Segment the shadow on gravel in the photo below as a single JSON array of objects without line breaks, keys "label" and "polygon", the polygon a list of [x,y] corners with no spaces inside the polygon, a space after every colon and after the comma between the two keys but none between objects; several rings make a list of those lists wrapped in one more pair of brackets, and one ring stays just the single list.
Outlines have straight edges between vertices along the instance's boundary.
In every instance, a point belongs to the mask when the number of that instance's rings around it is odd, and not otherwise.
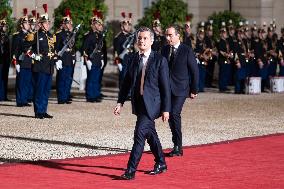
[{"label": "shadow on gravel", "polygon": [[2,135],[0,135],[0,139],[1,138],[13,139],[18,140],[30,141],[34,142],[50,144],[61,145],[76,147],[80,148],[84,148],[96,150],[113,151],[123,153],[124,153],[131,151],[127,149],[115,148],[109,147],[95,146],[87,144],[76,143],[72,142],[60,141],[53,140],[41,139],[32,138],[16,136]]},{"label": "shadow on gravel", "polygon": [[21,117],[30,118],[34,118],[34,116],[31,116],[18,114],[4,113],[0,113],[0,115],[7,116]]}]

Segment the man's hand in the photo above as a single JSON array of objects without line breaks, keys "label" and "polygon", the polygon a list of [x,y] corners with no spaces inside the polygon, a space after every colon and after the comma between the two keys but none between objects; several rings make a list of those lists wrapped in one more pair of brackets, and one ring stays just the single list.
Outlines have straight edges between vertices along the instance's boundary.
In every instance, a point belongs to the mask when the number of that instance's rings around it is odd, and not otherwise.
[{"label": "man's hand", "polygon": [[169,112],[163,112],[162,115],[162,120],[163,122],[167,122],[169,119]]},{"label": "man's hand", "polygon": [[195,99],[197,96],[197,94],[195,94],[191,93],[190,96],[191,99]]},{"label": "man's hand", "polygon": [[118,103],[114,109],[114,115],[120,115],[121,110],[122,106],[122,104]]},{"label": "man's hand", "polygon": [[90,71],[92,67],[92,62],[89,60],[86,61],[87,69]]}]

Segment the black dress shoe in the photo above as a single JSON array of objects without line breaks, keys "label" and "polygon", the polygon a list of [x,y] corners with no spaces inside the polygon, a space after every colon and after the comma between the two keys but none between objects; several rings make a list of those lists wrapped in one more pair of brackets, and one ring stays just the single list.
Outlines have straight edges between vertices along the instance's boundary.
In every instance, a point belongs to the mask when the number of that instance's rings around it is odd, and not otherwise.
[{"label": "black dress shoe", "polygon": [[28,103],[24,103],[26,104],[23,104],[23,106],[31,107],[32,105]]},{"label": "black dress shoe", "polygon": [[24,104],[18,104],[15,106],[20,107],[24,107]]},{"label": "black dress shoe", "polygon": [[94,103],[95,101],[95,99],[91,98],[86,100],[88,102]]},{"label": "black dress shoe", "polygon": [[9,102],[13,100],[6,98],[5,98],[4,101],[8,101]]},{"label": "black dress shoe", "polygon": [[66,102],[62,101],[58,101],[58,104],[64,104]]},{"label": "black dress shoe", "polygon": [[44,119],[44,114],[39,114],[41,113],[37,114],[36,113],[35,118],[40,119]]},{"label": "black dress shoe", "polygon": [[71,104],[73,102],[69,101],[66,101],[65,104]]},{"label": "black dress shoe", "polygon": [[98,103],[103,101],[101,100],[103,99],[98,98],[97,98],[93,101]]},{"label": "black dress shoe", "polygon": [[181,147],[175,146],[172,151],[165,155],[168,157],[181,156],[183,156],[183,151]]},{"label": "black dress shoe", "polygon": [[148,173],[151,175],[155,175],[160,174],[167,171],[167,165],[165,164],[161,165],[159,164],[155,164],[154,169]]},{"label": "black dress shoe", "polygon": [[54,117],[46,113],[45,113],[43,114],[44,118],[50,118],[50,119]]},{"label": "black dress shoe", "polygon": [[121,179],[127,180],[131,180],[135,178],[135,172],[131,172],[127,171],[122,175],[121,174]]}]

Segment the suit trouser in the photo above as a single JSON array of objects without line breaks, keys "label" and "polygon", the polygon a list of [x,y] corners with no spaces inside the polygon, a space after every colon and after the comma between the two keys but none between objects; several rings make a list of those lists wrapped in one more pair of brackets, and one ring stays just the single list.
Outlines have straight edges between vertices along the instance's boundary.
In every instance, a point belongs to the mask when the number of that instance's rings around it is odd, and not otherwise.
[{"label": "suit trouser", "polygon": [[73,70],[72,66],[63,66],[63,68],[57,72],[57,96],[58,102],[65,102],[69,100],[70,93],[71,87],[70,83],[72,82],[72,70]]},{"label": "suit trouser", "polygon": [[172,95],[171,98],[172,105],[171,108],[169,123],[172,134],[172,140],[174,144],[174,146],[178,146],[181,147],[182,145],[182,141],[181,122],[181,112],[183,107],[184,101],[185,103],[186,97],[184,96],[176,96]]},{"label": "suit trouser", "polygon": [[101,91],[101,87],[100,78],[101,70],[99,65],[93,64],[91,68],[91,70],[87,70],[87,74],[86,89],[86,98],[87,100],[96,99],[100,97]]},{"label": "suit trouser", "polygon": [[34,78],[35,86],[34,91],[34,108],[35,114],[42,114],[47,112],[48,100],[50,92],[52,81],[52,75],[50,74],[37,72],[33,74]]},{"label": "suit trouser", "polygon": [[145,139],[147,139],[147,143],[149,144],[151,151],[154,155],[156,164],[160,164],[161,165],[165,164],[165,160],[160,141],[157,134],[155,127],[155,123],[154,120],[150,119],[148,115],[143,101],[143,97],[140,97],[139,104],[139,109],[137,113],[137,118],[136,125],[134,133],[134,142],[129,159],[128,163],[127,168],[129,172],[135,172],[142,155],[144,148],[145,143]]},{"label": "suit trouser", "polygon": [[2,78],[3,74],[2,76],[3,72],[3,66],[4,65],[0,64],[0,101],[5,100],[5,97],[4,92],[5,94],[4,83]]},{"label": "suit trouser", "polygon": [[28,103],[28,100],[30,100],[30,93],[32,82],[32,73],[31,68],[20,68],[20,72],[18,74],[17,72],[16,83],[16,101],[17,105],[22,105]]}]

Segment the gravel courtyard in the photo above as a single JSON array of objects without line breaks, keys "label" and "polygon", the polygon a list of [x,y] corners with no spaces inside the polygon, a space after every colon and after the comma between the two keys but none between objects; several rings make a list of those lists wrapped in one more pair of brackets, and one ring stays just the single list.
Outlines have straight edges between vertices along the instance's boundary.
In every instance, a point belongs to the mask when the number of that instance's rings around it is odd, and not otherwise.
[{"label": "gravel courtyard", "polygon": [[[28,160],[51,159],[60,159],[76,157],[91,156],[119,153],[124,153],[131,150],[134,127],[136,118],[131,113],[131,109],[130,102],[126,102],[121,115],[116,118],[112,113],[117,97],[117,89],[113,88],[104,88],[103,92],[106,96],[102,103],[86,103],[83,93],[75,91],[75,96],[71,105],[58,105],[54,93],[51,97],[49,103],[48,112],[55,118],[40,120],[34,118],[33,107],[20,108],[15,106],[15,101],[9,102],[0,102],[0,163],[15,162]],[[277,133],[284,133],[284,94],[263,93],[260,95],[245,95],[221,94],[213,90],[200,94],[196,100],[187,99],[183,111],[182,118],[183,142],[184,146],[204,144],[253,136],[258,136]],[[166,123],[163,123],[160,119],[156,121],[156,126],[163,148],[172,148],[170,129]],[[149,150],[148,144],[144,150]]]}]

